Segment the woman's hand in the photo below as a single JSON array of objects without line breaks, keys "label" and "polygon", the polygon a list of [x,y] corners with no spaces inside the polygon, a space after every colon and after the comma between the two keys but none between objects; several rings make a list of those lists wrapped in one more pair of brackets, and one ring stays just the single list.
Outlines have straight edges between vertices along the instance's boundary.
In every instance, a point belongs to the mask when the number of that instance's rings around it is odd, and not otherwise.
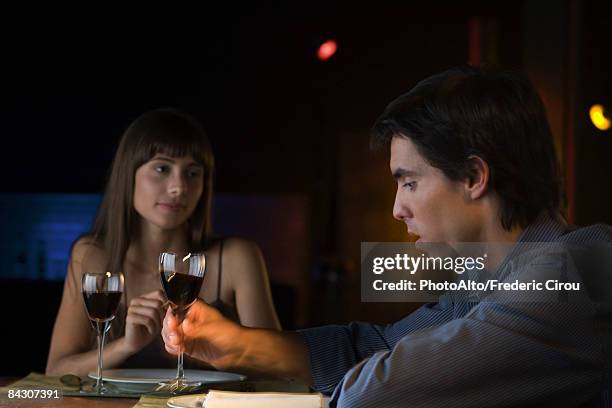
[{"label": "woman's hand", "polygon": [[199,360],[210,364],[219,369],[225,369],[236,366],[240,359],[243,352],[241,340],[241,332],[243,328],[222,316],[220,312],[198,299],[189,309],[181,325],[169,309],[163,321],[162,337],[165,343],[166,350],[170,353],[176,355],[181,349],[190,356]]},{"label": "woman's hand", "polygon": [[127,313],[124,343],[127,351],[131,353],[135,353],[139,351],[149,344],[160,332],[165,311],[166,298],[163,290],[157,290],[145,294],[131,300]]}]

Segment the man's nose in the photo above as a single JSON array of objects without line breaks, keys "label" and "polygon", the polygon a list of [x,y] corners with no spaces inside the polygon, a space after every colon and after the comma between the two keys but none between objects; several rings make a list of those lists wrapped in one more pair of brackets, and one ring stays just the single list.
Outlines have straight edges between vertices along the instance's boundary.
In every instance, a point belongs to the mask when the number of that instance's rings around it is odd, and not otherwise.
[{"label": "man's nose", "polygon": [[393,209],[393,217],[398,220],[404,221],[408,218],[412,218],[412,213],[409,208],[408,204],[405,199],[401,197],[398,190],[396,194]]}]

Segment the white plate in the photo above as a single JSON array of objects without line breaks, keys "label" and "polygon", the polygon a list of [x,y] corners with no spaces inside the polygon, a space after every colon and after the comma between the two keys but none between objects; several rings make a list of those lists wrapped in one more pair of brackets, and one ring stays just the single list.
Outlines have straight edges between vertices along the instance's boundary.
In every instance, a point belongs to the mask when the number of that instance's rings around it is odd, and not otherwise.
[{"label": "white plate", "polygon": [[[103,380],[113,382],[139,384],[156,384],[162,381],[173,379],[176,375],[176,369],[109,369],[103,371]],[[204,383],[213,383],[235,381],[242,381],[247,378],[242,375],[227,372],[200,370],[188,370],[184,370],[187,380],[191,380],[200,381]],[[89,372],[89,378],[97,379],[97,372]]]},{"label": "white plate", "polygon": [[170,398],[167,402],[167,406],[173,408],[200,408],[203,406],[202,403],[206,398],[206,394],[194,394],[192,395],[188,395]]},{"label": "white plate", "polygon": [[[109,369],[103,371],[103,380],[126,390],[139,391],[149,391],[154,389],[159,382],[173,379],[176,375],[176,369]],[[209,384],[214,383],[238,381],[243,381],[247,378],[242,375],[227,372],[200,370],[185,370],[185,375],[188,380],[198,381]],[[96,372],[91,372],[87,375],[94,380],[98,378]]]}]

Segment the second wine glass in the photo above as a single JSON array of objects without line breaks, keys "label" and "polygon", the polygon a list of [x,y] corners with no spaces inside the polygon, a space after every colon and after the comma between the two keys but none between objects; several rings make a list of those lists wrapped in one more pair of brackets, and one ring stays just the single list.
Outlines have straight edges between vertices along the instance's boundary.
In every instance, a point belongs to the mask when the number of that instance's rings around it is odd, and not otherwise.
[{"label": "second wine glass", "polygon": [[103,394],[108,391],[103,385],[102,369],[103,351],[106,334],[110,327],[111,322],[114,318],[123,293],[124,281],[124,277],[122,273],[118,272],[107,272],[103,273],[85,273],[82,277],[82,292],[88,315],[96,331],[98,348],[97,380],[93,390],[99,394]]},{"label": "second wine glass", "polygon": [[[200,291],[204,277],[206,268],[205,254],[201,253],[195,253],[179,254],[168,252],[162,252],[159,258],[159,268],[162,284],[170,305],[172,312],[176,317],[180,326],[189,308],[196,300]],[[172,390],[179,391],[185,388],[198,386],[202,384],[197,381],[190,381],[186,379],[183,368],[183,350],[180,350],[178,355],[177,368],[177,376],[173,379],[159,383],[163,386],[168,387]]]}]

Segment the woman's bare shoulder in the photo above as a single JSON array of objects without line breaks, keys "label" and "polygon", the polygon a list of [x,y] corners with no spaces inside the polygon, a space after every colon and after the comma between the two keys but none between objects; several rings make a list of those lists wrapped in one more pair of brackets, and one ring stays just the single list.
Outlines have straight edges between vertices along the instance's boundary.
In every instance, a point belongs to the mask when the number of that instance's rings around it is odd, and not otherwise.
[{"label": "woman's bare shoulder", "polygon": [[232,276],[234,282],[248,281],[252,279],[261,279],[262,275],[265,271],[265,265],[262,253],[258,245],[253,241],[247,239],[236,237],[232,237],[224,239],[222,260],[223,265]]},{"label": "woman's bare shoulder", "polygon": [[244,238],[238,237],[229,237],[224,239],[223,244],[223,255],[224,261],[226,256],[231,257],[245,257],[249,258],[254,257],[259,257],[261,253],[259,246],[253,241]]},{"label": "woman's bare shoulder", "polygon": [[102,245],[90,235],[84,235],[74,242],[71,252],[71,262],[74,264],[79,264],[82,268],[86,267],[91,268],[101,268],[103,269],[106,262],[106,251]]}]

